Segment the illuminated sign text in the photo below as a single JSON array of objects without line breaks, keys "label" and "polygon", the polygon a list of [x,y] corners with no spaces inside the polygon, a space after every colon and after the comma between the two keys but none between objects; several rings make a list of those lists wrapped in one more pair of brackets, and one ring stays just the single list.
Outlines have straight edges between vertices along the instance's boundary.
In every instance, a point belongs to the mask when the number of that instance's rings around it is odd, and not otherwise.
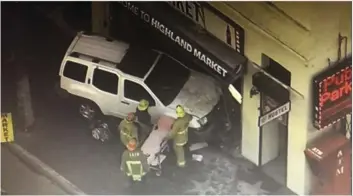
[{"label": "illuminated sign text", "polygon": [[351,112],[352,90],[352,70],[351,61],[346,60],[329,69],[317,76],[314,80],[314,118],[314,126],[319,129],[321,129],[334,123],[345,116],[346,114]]}]

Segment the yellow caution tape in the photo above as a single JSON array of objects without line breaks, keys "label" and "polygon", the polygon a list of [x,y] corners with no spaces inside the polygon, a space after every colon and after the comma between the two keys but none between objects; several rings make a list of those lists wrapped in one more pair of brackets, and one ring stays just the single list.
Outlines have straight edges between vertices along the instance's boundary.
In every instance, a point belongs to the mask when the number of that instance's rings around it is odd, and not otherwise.
[{"label": "yellow caution tape", "polygon": [[14,135],[13,126],[12,117],[11,113],[2,113],[1,116],[1,143],[9,142],[13,142],[14,140]]}]

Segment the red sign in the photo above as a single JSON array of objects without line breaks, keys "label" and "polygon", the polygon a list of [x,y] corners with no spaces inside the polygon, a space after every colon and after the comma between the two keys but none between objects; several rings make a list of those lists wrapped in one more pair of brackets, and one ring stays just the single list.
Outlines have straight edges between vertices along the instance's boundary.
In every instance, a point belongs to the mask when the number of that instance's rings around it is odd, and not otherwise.
[{"label": "red sign", "polygon": [[352,71],[351,58],[350,58],[331,67],[315,77],[314,82],[314,97],[314,126],[319,129],[325,128],[325,127],[335,123],[346,115],[346,114],[351,113],[352,101]]}]

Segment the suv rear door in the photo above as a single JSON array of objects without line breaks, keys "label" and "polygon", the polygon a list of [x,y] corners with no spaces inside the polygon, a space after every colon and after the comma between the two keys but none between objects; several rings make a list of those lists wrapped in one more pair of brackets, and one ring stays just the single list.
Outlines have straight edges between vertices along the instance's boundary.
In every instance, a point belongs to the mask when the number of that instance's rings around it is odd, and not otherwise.
[{"label": "suv rear door", "polygon": [[82,97],[86,97],[86,90],[90,89],[87,83],[87,75],[90,71],[88,66],[83,64],[79,60],[77,61],[72,59],[68,59],[68,60],[64,62],[62,68],[61,66],[60,75],[60,87],[65,90],[74,95]]},{"label": "suv rear door", "polygon": [[91,95],[91,99],[97,104],[105,115],[108,115],[121,117],[126,116],[124,112],[119,109],[121,104],[120,100],[121,88],[120,90],[121,77],[116,73],[105,68],[101,67],[95,67],[92,72],[91,77],[89,77],[88,82],[93,90]]}]

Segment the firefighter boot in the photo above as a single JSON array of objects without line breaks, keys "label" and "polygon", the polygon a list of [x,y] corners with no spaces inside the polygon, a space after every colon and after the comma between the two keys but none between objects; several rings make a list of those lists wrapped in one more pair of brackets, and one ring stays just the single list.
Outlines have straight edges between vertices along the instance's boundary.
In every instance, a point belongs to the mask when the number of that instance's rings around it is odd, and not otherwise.
[{"label": "firefighter boot", "polygon": [[174,145],[174,149],[176,156],[177,162],[177,166],[182,167],[182,168],[185,167],[186,163],[185,159],[184,146],[179,146],[175,144]]}]

